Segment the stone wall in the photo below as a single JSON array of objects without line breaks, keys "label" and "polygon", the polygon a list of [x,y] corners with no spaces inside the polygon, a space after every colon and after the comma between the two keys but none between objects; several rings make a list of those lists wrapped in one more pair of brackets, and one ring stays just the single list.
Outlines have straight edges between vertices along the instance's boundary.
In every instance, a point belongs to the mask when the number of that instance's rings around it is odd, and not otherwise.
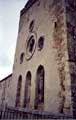
[{"label": "stone wall", "polygon": [[68,58],[70,71],[71,81],[71,88],[72,96],[71,96],[73,108],[73,113],[76,117],[76,0],[65,0],[66,10],[66,15],[67,29],[67,38],[68,44],[67,42],[68,46],[68,48],[69,60]]},{"label": "stone wall", "polygon": [[[48,111],[55,113],[71,114],[72,115],[71,93],[71,84],[69,64],[69,58],[70,52],[67,51],[71,50],[68,48],[70,47],[69,43],[67,39],[68,38],[67,25],[68,25],[66,21],[67,20],[65,2],[64,0],[39,0],[35,2],[27,11],[25,7],[23,10],[23,15],[22,13],[20,17],[19,30],[17,42],[16,52],[15,57],[13,71],[13,76],[9,101],[9,105],[14,107],[15,105],[17,89],[18,79],[21,74],[22,78],[22,83],[20,97],[20,107],[23,107],[24,98],[25,92],[26,76],[28,71],[32,72],[31,73],[31,91],[29,108],[35,109],[34,108],[36,90],[36,86],[37,70],[41,64],[44,68],[45,73],[44,84],[44,105],[43,110]],[[34,44],[35,42],[34,49],[30,49],[28,48],[29,44],[27,46],[28,41],[31,36],[33,36],[35,40]],[[39,50],[38,45],[38,41],[41,36],[43,36],[44,40],[44,45],[42,49],[43,50]],[[23,57],[22,61],[20,61],[21,59],[21,54]],[[31,30],[30,28],[30,24],[32,24]],[[34,51],[30,52],[27,51],[32,50]],[[70,28],[68,31],[71,30]],[[12,96],[11,94],[12,91]]]},{"label": "stone wall", "polygon": [[2,80],[0,82],[0,106],[6,105],[7,104],[8,105],[9,94],[11,81],[12,79],[12,74]]},{"label": "stone wall", "polygon": [[61,113],[70,114],[68,113],[72,114],[71,103],[71,84],[69,72],[69,68],[68,57],[67,40],[67,36],[66,25],[66,19],[65,10],[64,1],[58,1],[57,5],[56,3],[55,14],[56,20],[55,24],[54,39],[54,48],[56,51],[56,59],[58,67],[59,76],[60,82],[60,93],[59,91],[60,102],[59,109]]}]

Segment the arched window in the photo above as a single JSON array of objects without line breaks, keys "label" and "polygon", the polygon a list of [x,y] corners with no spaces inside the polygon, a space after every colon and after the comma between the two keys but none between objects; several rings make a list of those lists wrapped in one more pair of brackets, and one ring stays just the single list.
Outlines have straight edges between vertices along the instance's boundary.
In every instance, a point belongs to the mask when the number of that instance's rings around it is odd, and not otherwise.
[{"label": "arched window", "polygon": [[25,88],[24,98],[24,102],[23,107],[27,107],[27,109],[30,105],[30,101],[31,89],[31,72],[29,70],[26,75],[26,79]]},{"label": "arched window", "polygon": [[44,108],[44,75],[45,75],[44,71],[44,67],[41,65],[40,65],[37,70],[36,79],[36,86],[35,93],[36,91],[35,96],[35,106],[34,104],[35,109],[43,110]]},{"label": "arched window", "polygon": [[22,76],[20,75],[18,79],[17,90],[16,97],[16,101],[15,106],[18,107],[20,106],[20,103],[21,91],[22,80]]},{"label": "arched window", "polygon": [[31,33],[34,27],[35,22],[34,24],[35,21],[33,19],[30,23],[29,28],[29,30]]},{"label": "arched window", "polygon": [[20,64],[22,64],[24,59],[24,53],[21,53],[20,58]]},{"label": "arched window", "polygon": [[44,45],[44,36],[41,36],[38,41],[38,50],[41,51],[43,49]]}]

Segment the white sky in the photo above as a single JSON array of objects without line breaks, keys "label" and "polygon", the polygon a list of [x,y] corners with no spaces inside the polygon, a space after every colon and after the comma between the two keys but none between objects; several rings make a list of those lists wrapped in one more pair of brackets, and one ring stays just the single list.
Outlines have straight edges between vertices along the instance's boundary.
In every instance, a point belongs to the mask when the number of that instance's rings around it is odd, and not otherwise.
[{"label": "white sky", "polygon": [[0,80],[7,76],[8,75],[12,72],[13,63],[14,61],[14,57],[16,42],[18,33],[18,29],[19,19],[20,11],[25,5],[28,0],[0,0]]}]

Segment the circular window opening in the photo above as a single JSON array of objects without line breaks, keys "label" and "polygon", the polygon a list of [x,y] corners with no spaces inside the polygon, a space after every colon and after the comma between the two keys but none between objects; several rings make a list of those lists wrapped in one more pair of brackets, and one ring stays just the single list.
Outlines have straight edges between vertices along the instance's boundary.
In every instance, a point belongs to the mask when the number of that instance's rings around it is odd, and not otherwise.
[{"label": "circular window opening", "polygon": [[31,33],[34,27],[34,21],[33,19],[30,23],[29,28],[29,30]]},{"label": "circular window opening", "polygon": [[20,64],[24,63],[23,62],[24,57],[24,53],[21,53],[20,58]]},{"label": "circular window opening", "polygon": [[45,37],[41,36],[38,41],[38,50],[42,50],[44,45],[44,38]]},{"label": "circular window opening", "polygon": [[36,45],[36,36],[33,34],[27,39],[26,44],[26,59],[29,60],[33,55],[35,51]]},{"label": "circular window opening", "polygon": [[34,41],[34,36],[31,36],[28,41],[27,44],[27,46],[28,52],[32,53],[34,47],[35,39]]}]

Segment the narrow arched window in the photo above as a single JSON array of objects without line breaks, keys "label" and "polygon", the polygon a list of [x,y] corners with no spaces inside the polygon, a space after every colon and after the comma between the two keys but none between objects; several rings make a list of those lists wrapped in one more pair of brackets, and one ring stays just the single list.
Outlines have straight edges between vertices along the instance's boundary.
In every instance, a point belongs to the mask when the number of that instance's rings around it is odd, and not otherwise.
[{"label": "narrow arched window", "polygon": [[31,89],[31,72],[29,70],[26,75],[25,90],[24,97],[24,102],[23,107],[25,107],[29,108],[30,106],[30,101]]},{"label": "narrow arched window", "polygon": [[41,51],[43,49],[44,45],[44,38],[45,37],[41,36],[38,41],[38,50]]},{"label": "narrow arched window", "polygon": [[21,53],[20,58],[20,64],[22,64],[24,59],[24,53]]},{"label": "narrow arched window", "polygon": [[17,90],[16,97],[16,101],[15,105],[16,107],[20,107],[20,102],[21,92],[22,80],[22,76],[20,75],[18,79]]},{"label": "narrow arched window", "polygon": [[35,21],[33,19],[30,23],[29,27],[29,31],[32,32],[34,27],[35,22],[34,24]]},{"label": "narrow arched window", "polygon": [[36,79],[36,83],[35,96],[35,106],[34,104],[35,109],[43,110],[44,108],[44,73],[45,75],[44,71],[44,67],[41,65],[40,65],[37,70]]}]

